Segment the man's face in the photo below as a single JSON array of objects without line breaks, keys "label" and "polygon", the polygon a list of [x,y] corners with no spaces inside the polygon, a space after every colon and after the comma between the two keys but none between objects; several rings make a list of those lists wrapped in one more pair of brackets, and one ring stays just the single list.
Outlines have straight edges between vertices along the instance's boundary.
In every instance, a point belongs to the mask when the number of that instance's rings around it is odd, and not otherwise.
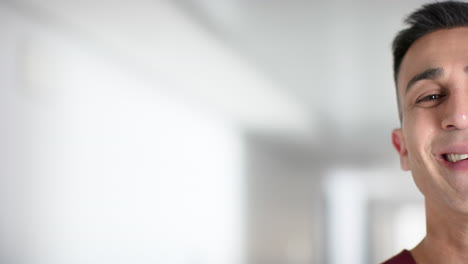
[{"label": "man's face", "polygon": [[447,30],[440,30],[429,34],[417,40],[409,49],[402,62],[397,83],[402,114],[402,128],[394,130],[392,134],[393,144],[399,153],[402,167],[406,170],[411,170],[416,184],[427,200],[433,204],[468,214],[468,158],[468,139],[468,26]]}]

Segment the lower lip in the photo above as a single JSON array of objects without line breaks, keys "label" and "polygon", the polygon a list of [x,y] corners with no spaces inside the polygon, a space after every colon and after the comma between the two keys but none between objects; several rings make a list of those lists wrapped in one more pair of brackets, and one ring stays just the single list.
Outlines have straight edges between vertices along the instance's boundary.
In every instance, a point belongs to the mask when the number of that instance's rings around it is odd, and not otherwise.
[{"label": "lower lip", "polygon": [[446,160],[442,157],[441,156],[442,162],[443,164],[450,169],[459,171],[463,171],[468,170],[468,159],[463,160],[456,162],[450,162]]}]

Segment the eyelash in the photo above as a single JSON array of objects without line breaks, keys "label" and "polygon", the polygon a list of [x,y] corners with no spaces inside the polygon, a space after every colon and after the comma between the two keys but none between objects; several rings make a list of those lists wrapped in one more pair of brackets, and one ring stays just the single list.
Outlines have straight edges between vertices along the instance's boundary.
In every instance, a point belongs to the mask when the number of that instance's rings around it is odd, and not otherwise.
[{"label": "eyelash", "polygon": [[428,102],[440,99],[446,96],[442,94],[432,94],[430,95],[429,95],[417,100],[416,103],[417,104],[425,102]]}]

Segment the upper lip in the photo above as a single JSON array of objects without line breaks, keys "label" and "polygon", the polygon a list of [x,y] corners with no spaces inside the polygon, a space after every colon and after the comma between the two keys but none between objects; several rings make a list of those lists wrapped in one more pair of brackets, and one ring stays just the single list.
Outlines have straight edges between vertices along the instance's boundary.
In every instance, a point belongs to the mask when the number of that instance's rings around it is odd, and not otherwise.
[{"label": "upper lip", "polygon": [[439,149],[436,153],[437,156],[441,157],[446,154],[468,154],[468,143],[458,143],[460,144],[445,145]]}]

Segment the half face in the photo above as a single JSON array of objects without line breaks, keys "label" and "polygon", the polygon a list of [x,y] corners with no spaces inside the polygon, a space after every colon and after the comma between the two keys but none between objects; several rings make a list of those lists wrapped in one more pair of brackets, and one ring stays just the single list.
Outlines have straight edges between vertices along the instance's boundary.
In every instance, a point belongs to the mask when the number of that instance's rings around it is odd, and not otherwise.
[{"label": "half face", "polygon": [[409,49],[402,62],[397,83],[402,114],[402,127],[393,131],[392,137],[393,143],[399,153],[402,167],[406,170],[411,170],[416,184],[427,200],[444,207],[468,214],[468,27],[461,27],[448,30],[440,30],[429,34],[417,40]]}]

